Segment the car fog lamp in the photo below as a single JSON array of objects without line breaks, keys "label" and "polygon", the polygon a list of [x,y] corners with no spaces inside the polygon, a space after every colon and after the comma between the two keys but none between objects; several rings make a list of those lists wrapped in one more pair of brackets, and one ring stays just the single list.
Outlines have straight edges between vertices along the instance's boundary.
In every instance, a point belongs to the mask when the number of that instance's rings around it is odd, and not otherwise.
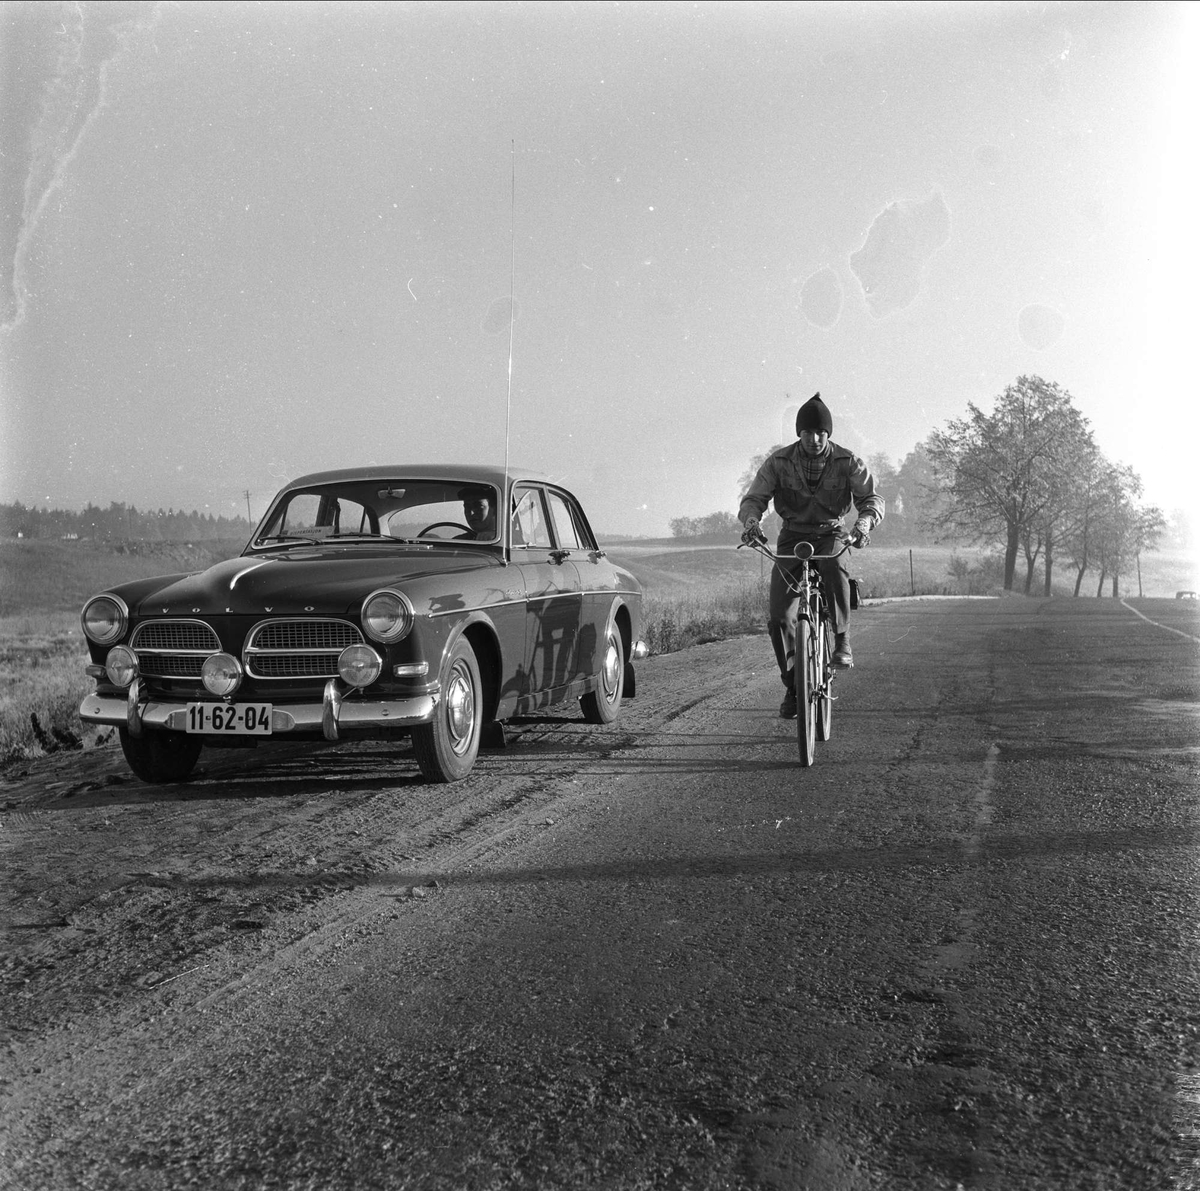
[{"label": "car fog lamp", "polygon": [[105,672],[110,682],[118,688],[128,688],[139,675],[138,659],[133,650],[123,645],[117,645],[110,650],[106,658]]},{"label": "car fog lamp", "polygon": [[206,657],[201,670],[201,679],[206,689],[215,696],[226,697],[233,694],[241,684],[243,672],[240,662],[228,653],[220,652]]},{"label": "car fog lamp", "polygon": [[359,644],[346,647],[338,657],[338,671],[340,676],[348,685],[359,688],[368,686],[378,678],[382,670],[382,659],[370,646]]},{"label": "car fog lamp", "polygon": [[128,611],[123,601],[113,596],[97,596],[87,602],[82,611],[81,624],[85,635],[94,643],[103,645],[117,641],[124,633],[128,620]]},{"label": "car fog lamp", "polygon": [[377,641],[388,643],[400,640],[411,631],[414,620],[413,608],[407,597],[398,591],[382,590],[371,594],[363,604],[362,621],[367,634]]}]

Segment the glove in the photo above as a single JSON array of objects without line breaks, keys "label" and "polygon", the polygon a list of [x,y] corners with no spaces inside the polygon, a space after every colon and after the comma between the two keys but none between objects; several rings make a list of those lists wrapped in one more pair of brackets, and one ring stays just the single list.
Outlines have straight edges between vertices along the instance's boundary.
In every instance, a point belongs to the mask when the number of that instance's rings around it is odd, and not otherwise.
[{"label": "glove", "polygon": [[749,517],[744,524],[744,531],[740,539],[744,545],[750,545],[756,543],[766,543],[766,537],[762,530],[758,519],[754,517]]},{"label": "glove", "polygon": [[872,527],[872,522],[857,522],[851,532],[849,540],[852,547],[856,549],[863,549],[869,542],[869,532]]}]

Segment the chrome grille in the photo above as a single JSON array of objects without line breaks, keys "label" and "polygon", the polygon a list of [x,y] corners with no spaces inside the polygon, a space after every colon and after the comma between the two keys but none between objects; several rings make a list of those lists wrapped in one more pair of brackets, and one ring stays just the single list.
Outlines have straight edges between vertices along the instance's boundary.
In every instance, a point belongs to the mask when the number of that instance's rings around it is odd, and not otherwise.
[{"label": "chrome grille", "polygon": [[316,678],[325,678],[334,676],[337,672],[336,661],[338,655],[318,654],[266,655],[259,654],[253,657],[252,668],[255,676],[267,679]]},{"label": "chrome grille", "polygon": [[137,626],[130,646],[136,651],[149,650],[173,653],[199,651],[206,655],[220,649],[220,644],[216,634],[210,626],[202,622],[165,620],[147,622]]},{"label": "chrome grille", "polygon": [[199,681],[204,660],[220,648],[220,642],[212,627],[202,621],[186,620],[156,620],[143,623],[136,628],[131,640],[131,646],[137,654],[140,673],[149,678],[176,679]]},{"label": "chrome grille", "polygon": [[265,679],[323,679],[337,676],[337,657],[346,646],[362,643],[362,633],[350,622],[331,620],[294,619],[266,621],[255,626],[250,635],[243,654],[243,663],[249,676]]},{"label": "chrome grille", "polygon": [[291,620],[267,622],[255,628],[248,643],[248,649],[302,651],[335,649],[339,651],[349,645],[361,642],[361,634],[351,623],[338,621]]}]

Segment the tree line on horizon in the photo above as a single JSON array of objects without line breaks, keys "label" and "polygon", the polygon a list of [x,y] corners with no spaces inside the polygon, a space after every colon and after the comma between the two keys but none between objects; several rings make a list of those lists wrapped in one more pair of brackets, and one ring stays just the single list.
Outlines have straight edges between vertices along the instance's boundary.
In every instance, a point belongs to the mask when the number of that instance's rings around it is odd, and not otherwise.
[{"label": "tree line on horizon", "polygon": [[[1118,597],[1120,576],[1129,573],[1141,552],[1155,549],[1170,527],[1161,509],[1142,501],[1142,480],[1129,466],[1109,460],[1097,447],[1088,419],[1076,408],[1068,391],[1037,376],[1021,376],[998,396],[990,413],[969,402],[965,418],[953,419],[914,447],[897,467],[882,453],[867,460],[887,504],[887,517],[872,533],[873,542],[895,545],[966,543],[994,547],[1003,557],[1003,589],[1014,590],[1019,560],[1025,562],[1024,591],[1029,594],[1040,563],[1044,594],[1051,595],[1054,567],[1061,563],[1074,571],[1074,596],[1079,596],[1086,573],[1098,573],[1097,597],[1111,581],[1111,594]],[[741,527],[732,511],[697,518],[675,518],[669,523],[673,536],[683,538],[740,533]],[[764,461],[775,448],[754,457],[738,482],[743,494]],[[764,530],[773,537],[781,524],[773,511],[764,522]],[[1180,545],[1186,545],[1186,525],[1173,527]]]},{"label": "tree line on horizon", "polygon": [[170,509],[142,510],[122,502],[112,502],[106,509],[89,503],[80,511],[40,508],[14,502],[0,505],[0,536],[7,538],[90,541],[99,544],[112,545],[150,541],[177,542],[246,539],[253,528],[246,519]]}]

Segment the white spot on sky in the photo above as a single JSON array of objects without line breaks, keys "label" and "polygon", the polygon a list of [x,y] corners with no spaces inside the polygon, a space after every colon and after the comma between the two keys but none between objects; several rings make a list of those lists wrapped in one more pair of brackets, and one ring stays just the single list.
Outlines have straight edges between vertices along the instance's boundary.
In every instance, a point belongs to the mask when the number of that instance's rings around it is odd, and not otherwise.
[{"label": "white spot on sky", "polygon": [[1035,350],[1044,351],[1052,346],[1061,338],[1065,325],[1065,319],[1062,314],[1050,307],[1039,304],[1029,304],[1021,310],[1018,317],[1018,333],[1024,343]]},{"label": "white spot on sky", "polygon": [[830,329],[837,323],[842,309],[843,299],[841,287],[836,274],[831,267],[826,266],[811,275],[804,283],[801,293],[801,307],[805,317],[810,324],[821,329]]},{"label": "white spot on sky", "polygon": [[941,194],[935,192],[929,199],[921,201],[900,201],[889,204],[873,221],[863,247],[850,256],[850,266],[861,285],[871,314],[878,319],[908,306],[918,297],[927,261],[950,240],[950,213]]}]

